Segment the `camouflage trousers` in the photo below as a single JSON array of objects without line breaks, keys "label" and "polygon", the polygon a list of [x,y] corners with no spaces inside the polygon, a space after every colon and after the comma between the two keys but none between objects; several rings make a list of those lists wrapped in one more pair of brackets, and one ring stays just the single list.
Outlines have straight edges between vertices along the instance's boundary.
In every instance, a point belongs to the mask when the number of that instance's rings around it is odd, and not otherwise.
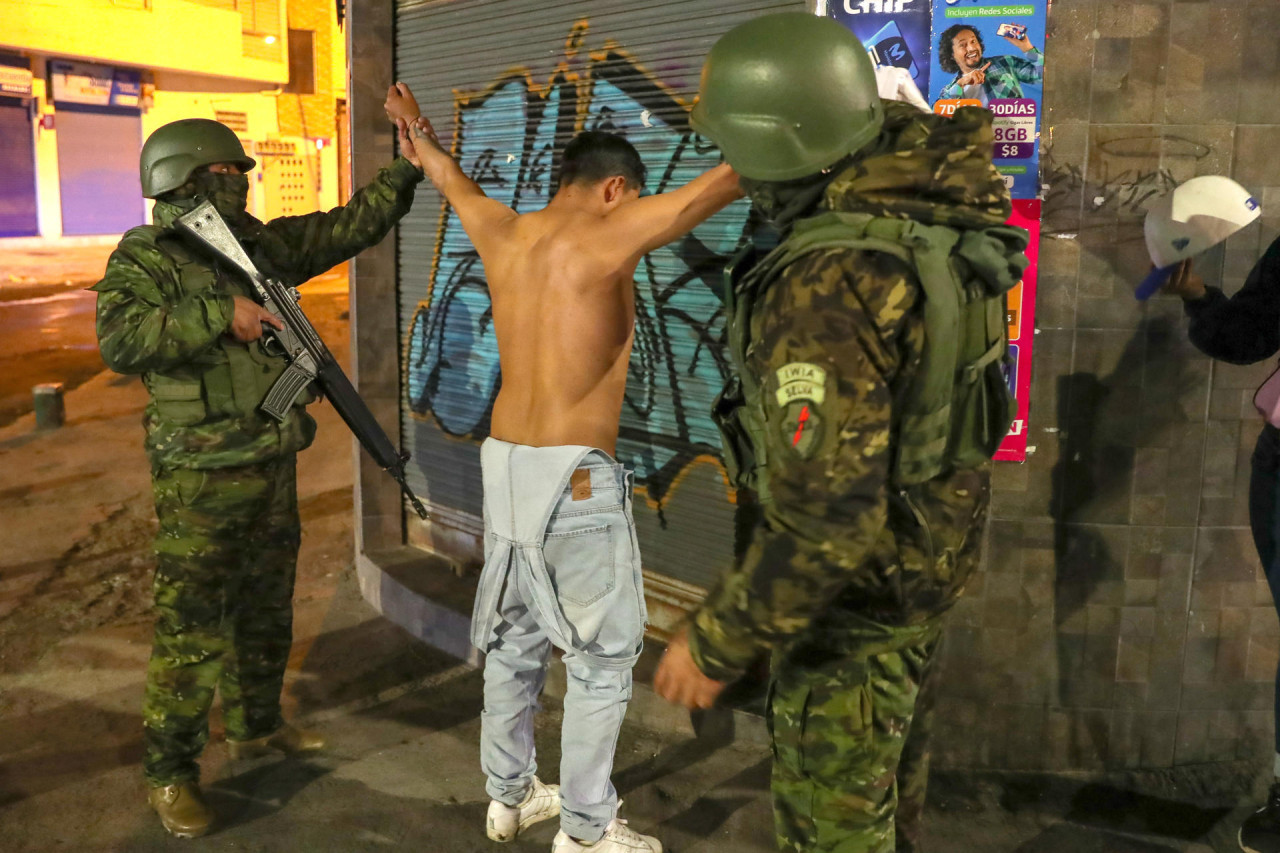
[{"label": "camouflage trousers", "polygon": [[157,566],[154,582],[156,623],[144,699],[144,775],[151,786],[199,779],[198,758],[208,738],[208,716],[216,689],[220,693],[228,738],[246,740],[272,733],[282,725],[279,700],[292,638],[292,596],[300,535],[293,455],[258,465],[211,470],[161,469],[152,475],[159,529],[155,542]]},{"label": "camouflage trousers", "polygon": [[932,665],[940,640],[937,620],[926,625],[901,629],[862,623],[847,633],[827,632],[775,656],[767,714],[774,756],[772,785],[779,850],[794,853],[914,853],[918,847],[929,765],[928,742],[936,666]]}]

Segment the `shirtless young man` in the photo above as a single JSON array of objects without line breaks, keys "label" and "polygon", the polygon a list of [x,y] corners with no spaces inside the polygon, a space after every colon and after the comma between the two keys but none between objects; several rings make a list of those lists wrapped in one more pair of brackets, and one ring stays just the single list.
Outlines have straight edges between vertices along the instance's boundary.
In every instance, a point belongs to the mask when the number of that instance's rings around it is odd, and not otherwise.
[{"label": "shirtless young man", "polygon": [[[641,198],[645,169],[635,149],[621,136],[590,131],[574,138],[563,151],[558,191],[544,209],[520,215],[485,194],[443,149],[407,87],[398,83],[387,92],[386,111],[409,134],[425,173],[450,204],[482,259],[490,291],[503,380],[491,418],[491,436],[481,447],[487,553],[472,620],[472,642],[486,652],[481,761],[491,799],[486,833],[496,841],[509,841],[534,822],[561,815],[552,853],[661,853],[659,840],[633,832],[617,816],[617,794],[610,780],[615,745],[632,687],[632,668],[640,652],[646,618],[639,555],[631,513],[631,474],[613,460],[634,330],[634,271],[643,255],[681,236],[741,195],[735,171],[720,165],[673,192]],[[564,706],[560,787],[544,785],[535,776],[533,720],[552,645],[562,649],[569,681]]]}]

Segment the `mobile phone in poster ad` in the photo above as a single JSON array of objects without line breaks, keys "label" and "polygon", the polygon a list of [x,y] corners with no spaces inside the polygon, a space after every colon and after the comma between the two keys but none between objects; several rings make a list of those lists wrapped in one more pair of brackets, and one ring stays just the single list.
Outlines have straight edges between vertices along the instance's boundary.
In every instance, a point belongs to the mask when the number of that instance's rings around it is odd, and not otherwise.
[{"label": "mobile phone in poster ad", "polygon": [[1013,200],[1013,212],[1007,224],[1027,229],[1030,238],[1026,253],[1030,262],[1020,282],[1006,295],[1010,345],[1010,361],[1006,375],[1017,403],[1014,423],[994,457],[995,460],[1022,461],[1026,459],[1032,352],[1035,334],[1034,315],[1040,230],[1041,204],[1040,200]]},{"label": "mobile phone in poster ad", "polygon": [[929,91],[928,82],[931,36],[931,0],[818,0],[816,14],[833,18],[848,27],[862,42],[877,69],[899,68],[923,96]]},{"label": "mobile phone in poster ad", "polygon": [[1044,48],[1047,0],[1019,3],[1001,2],[997,0],[933,0],[933,49],[931,57],[929,99],[936,112],[950,113],[959,105],[979,104],[992,112],[995,138],[994,161],[1014,199],[1035,199],[1039,192],[1039,137],[1043,98]]}]

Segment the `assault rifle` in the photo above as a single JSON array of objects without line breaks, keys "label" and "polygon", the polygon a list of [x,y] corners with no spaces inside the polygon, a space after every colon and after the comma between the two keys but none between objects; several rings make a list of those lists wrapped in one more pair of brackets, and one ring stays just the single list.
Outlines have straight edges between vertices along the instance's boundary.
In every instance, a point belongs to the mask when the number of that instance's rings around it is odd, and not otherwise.
[{"label": "assault rifle", "polygon": [[398,452],[299,306],[297,289],[261,274],[210,201],[205,201],[193,210],[177,218],[178,227],[219,260],[243,273],[249,280],[263,306],[282,320],[284,328],[280,330],[263,323],[268,339],[263,345],[274,354],[282,354],[288,359],[288,366],[269,391],[259,407],[278,422],[282,422],[300,394],[313,382],[317,384],[370,456],[397,481],[413,508],[421,518],[427,519],[427,511],[405,481],[405,466],[410,454]]}]

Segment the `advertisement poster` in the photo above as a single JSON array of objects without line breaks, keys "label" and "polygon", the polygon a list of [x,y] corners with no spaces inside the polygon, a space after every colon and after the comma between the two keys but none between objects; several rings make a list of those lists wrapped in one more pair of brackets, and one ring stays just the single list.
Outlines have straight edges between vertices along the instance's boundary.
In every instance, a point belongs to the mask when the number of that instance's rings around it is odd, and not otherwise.
[{"label": "advertisement poster", "polygon": [[[903,86],[906,81],[921,93],[921,98],[927,96],[931,41],[930,0],[818,0],[817,13],[835,19],[849,28],[862,42],[878,71],[878,77],[889,82],[882,86],[882,96],[886,96],[886,84],[889,90]],[[885,69],[903,69],[896,79],[891,75],[886,78]]]},{"label": "advertisement poster", "polygon": [[1012,3],[995,0],[932,0],[934,49],[931,61],[929,99],[936,112],[948,113],[961,104],[977,104],[988,108],[994,115],[995,161],[1014,199],[1035,199],[1039,193],[1039,138],[1043,96],[1044,54],[1047,2]]},{"label": "advertisement poster", "polygon": [[1030,239],[1026,253],[1030,262],[1022,279],[1007,295],[1007,314],[1009,333],[1011,362],[1007,376],[1010,388],[1017,400],[1017,410],[1013,425],[994,457],[997,461],[1022,461],[1026,458],[1032,350],[1035,336],[1034,317],[1038,263],[1038,247],[1040,235],[1041,205],[1040,200],[1013,200],[1013,213],[1007,224],[1027,229]]},{"label": "advertisement poster", "polygon": [[876,67],[881,96],[916,101],[900,86],[896,91],[888,84],[890,72],[909,77],[928,101],[917,104],[947,116],[961,106],[981,106],[992,112],[994,139],[993,160],[1014,200],[1010,223],[1027,229],[1031,237],[1027,252],[1031,263],[1022,281],[1007,295],[1011,362],[1007,379],[1019,405],[1015,422],[995,458],[1021,462],[1026,456],[1040,215],[1039,142],[1043,110],[1044,46],[1049,0],[1016,3],[999,0],[818,0],[816,12],[847,25],[864,44]]},{"label": "advertisement poster", "polygon": [[101,106],[139,108],[141,91],[141,72],[95,64],[54,60],[49,63],[53,97],[56,102]]}]

